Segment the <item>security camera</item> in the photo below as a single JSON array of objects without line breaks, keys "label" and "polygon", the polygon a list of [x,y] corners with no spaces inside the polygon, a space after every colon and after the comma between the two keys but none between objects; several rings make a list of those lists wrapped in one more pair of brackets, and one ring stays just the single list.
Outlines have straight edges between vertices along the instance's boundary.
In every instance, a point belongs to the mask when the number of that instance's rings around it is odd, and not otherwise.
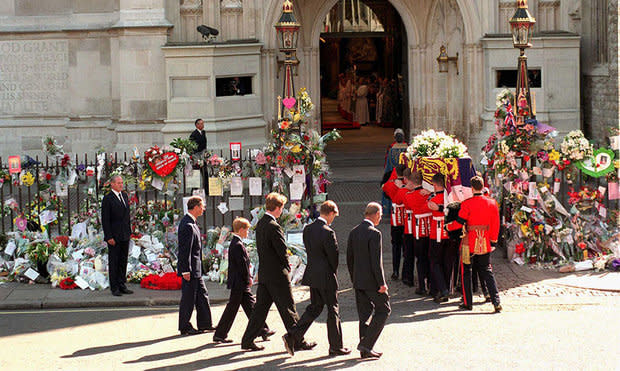
[{"label": "security camera", "polygon": [[214,41],[219,32],[217,29],[209,27],[205,25],[201,25],[197,27],[197,30],[202,36],[205,41],[210,42]]}]

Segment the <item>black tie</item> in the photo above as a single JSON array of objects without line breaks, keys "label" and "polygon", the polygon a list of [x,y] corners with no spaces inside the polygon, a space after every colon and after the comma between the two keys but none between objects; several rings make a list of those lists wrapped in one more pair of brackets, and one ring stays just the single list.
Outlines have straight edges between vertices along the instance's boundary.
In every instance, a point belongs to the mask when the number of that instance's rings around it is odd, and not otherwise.
[{"label": "black tie", "polygon": [[124,208],[125,206],[126,208],[126,205],[123,198],[121,193],[119,193],[118,196]]}]

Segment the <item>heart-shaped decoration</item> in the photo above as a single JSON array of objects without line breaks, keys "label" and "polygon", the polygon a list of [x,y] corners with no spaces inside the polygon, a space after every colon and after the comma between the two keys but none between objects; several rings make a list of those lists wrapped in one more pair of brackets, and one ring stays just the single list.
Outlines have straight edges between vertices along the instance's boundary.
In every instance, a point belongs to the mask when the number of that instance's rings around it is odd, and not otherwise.
[{"label": "heart-shaped decoration", "polygon": [[167,152],[154,159],[149,164],[153,171],[159,176],[163,178],[167,176],[172,173],[175,169],[179,161],[178,155],[173,152]]},{"label": "heart-shaped decoration", "polygon": [[291,108],[295,106],[296,103],[296,99],[292,97],[287,98],[283,99],[283,104],[286,108],[290,110]]},{"label": "heart-shaped decoration", "polygon": [[614,170],[614,159],[615,155],[614,151],[610,150],[606,148],[601,148],[593,152],[594,154],[592,158],[588,158],[580,161],[576,163],[576,166],[586,174],[593,177],[600,177],[605,175],[610,172]]}]

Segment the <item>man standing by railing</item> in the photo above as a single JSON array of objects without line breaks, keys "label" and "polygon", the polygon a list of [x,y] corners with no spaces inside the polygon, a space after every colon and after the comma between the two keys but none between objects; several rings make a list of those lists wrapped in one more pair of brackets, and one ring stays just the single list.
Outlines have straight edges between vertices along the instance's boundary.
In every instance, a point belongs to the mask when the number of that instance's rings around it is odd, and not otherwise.
[{"label": "man standing by railing", "polygon": [[111,191],[104,196],[101,206],[102,225],[104,233],[104,239],[108,246],[108,265],[110,286],[113,296],[122,296],[122,294],[132,294],[133,292],[126,287],[126,277],[128,254],[128,249],[131,232],[129,205],[127,194],[123,192],[124,185],[123,178],[119,175],[114,175],[110,181]]}]

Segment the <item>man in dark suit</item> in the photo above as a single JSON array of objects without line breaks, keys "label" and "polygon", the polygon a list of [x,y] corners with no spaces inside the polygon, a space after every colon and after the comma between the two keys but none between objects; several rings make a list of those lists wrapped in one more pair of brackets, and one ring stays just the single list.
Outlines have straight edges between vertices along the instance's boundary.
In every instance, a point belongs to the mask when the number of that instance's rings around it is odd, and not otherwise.
[{"label": "man in dark suit", "polygon": [[[381,221],[382,209],[380,203],[372,202],[366,206],[364,221],[354,228],[349,234],[347,252],[347,263],[356,296],[356,302],[359,318],[359,324],[360,342],[357,348],[360,352],[362,358],[379,359],[383,353],[374,351],[373,348],[380,334],[391,311],[383,270],[382,251],[382,236],[380,231],[375,228]],[[367,324],[372,315],[372,320]]]},{"label": "man in dark suit", "polygon": [[[228,252],[228,271],[227,288],[231,290],[229,301],[217,326],[214,336],[214,342],[223,343],[231,343],[232,341],[227,336],[237,314],[240,305],[249,319],[256,303],[254,296],[251,291],[251,287],[253,283],[250,271],[250,259],[242,240],[248,236],[248,231],[251,226],[250,222],[244,218],[238,217],[233,222],[233,235]],[[261,335],[265,341],[275,333],[265,324]]]},{"label": "man in dark suit", "polygon": [[[181,219],[178,229],[178,262],[177,267],[178,275],[182,277],[181,298],[179,312],[179,330],[182,335],[192,335],[208,331],[214,331],[208,297],[208,293],[202,277],[202,258],[201,235],[196,219],[204,213],[204,204],[201,196],[192,196],[187,203],[188,213]],[[191,315],[195,306],[197,314],[197,331],[190,323]]]},{"label": "man in dark suit", "polygon": [[123,294],[131,294],[134,292],[126,287],[126,275],[128,255],[128,249],[131,232],[129,204],[127,194],[123,192],[123,178],[119,175],[114,175],[110,181],[111,191],[104,196],[101,207],[102,226],[104,231],[104,239],[107,243],[109,260],[108,264],[110,288],[114,296],[120,296]]},{"label": "man in dark suit", "polygon": [[[299,319],[292,295],[290,278],[289,277],[290,267],[288,263],[287,250],[284,233],[277,221],[281,214],[287,200],[286,196],[276,193],[270,193],[266,198],[265,206],[266,212],[256,225],[256,240],[259,262],[258,283],[256,305],[253,311],[241,342],[242,349],[253,351],[261,350],[265,347],[254,344],[254,340],[262,330],[271,305],[275,303],[287,331],[292,330]],[[317,343],[308,343],[302,340],[295,344],[295,348],[301,350],[312,349]]]},{"label": "man in dark suit", "polygon": [[339,315],[338,298],[337,292],[338,288],[337,274],[338,258],[338,247],[335,232],[329,227],[339,212],[336,204],[332,201],[326,201],[320,205],[320,216],[311,224],[305,227],[303,233],[303,239],[307,254],[307,266],[302,280],[302,284],[310,287],[310,296],[311,302],[295,327],[284,337],[286,349],[294,351],[294,344],[302,339],[309,327],[322,311],[324,306],[328,308],[327,324],[330,355],[347,355],[352,351],[347,348],[343,348],[342,333]]},{"label": "man in dark suit", "polygon": [[195,120],[195,125],[196,129],[191,133],[189,139],[196,143],[197,147],[193,153],[197,153],[205,150],[207,145],[206,135],[204,129],[204,121],[200,118]]}]

